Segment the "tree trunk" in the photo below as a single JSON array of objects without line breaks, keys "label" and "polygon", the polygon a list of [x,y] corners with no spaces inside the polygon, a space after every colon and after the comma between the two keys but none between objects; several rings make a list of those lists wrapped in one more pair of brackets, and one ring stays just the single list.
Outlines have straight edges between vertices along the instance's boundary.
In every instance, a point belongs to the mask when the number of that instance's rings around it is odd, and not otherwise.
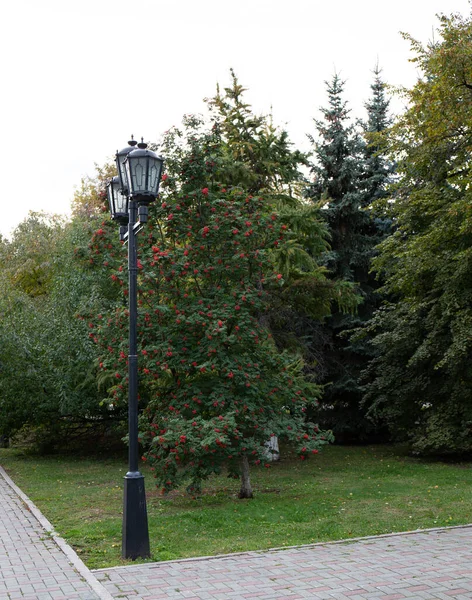
[{"label": "tree trunk", "polygon": [[239,499],[246,498],[253,498],[253,493],[250,480],[250,473],[248,457],[244,454],[241,461],[241,488],[239,494]]}]

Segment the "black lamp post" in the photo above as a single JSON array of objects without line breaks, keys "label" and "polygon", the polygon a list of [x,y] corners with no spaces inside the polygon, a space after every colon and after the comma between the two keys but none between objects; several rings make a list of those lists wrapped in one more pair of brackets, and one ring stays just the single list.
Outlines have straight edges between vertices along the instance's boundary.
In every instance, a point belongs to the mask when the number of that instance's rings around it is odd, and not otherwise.
[{"label": "black lamp post", "polygon": [[150,550],[144,478],[139,469],[138,416],[138,373],[137,350],[137,252],[136,235],[147,220],[148,212],[148,204],[155,200],[158,194],[164,159],[148,149],[145,143],[138,144],[132,138],[128,147],[115,154],[118,173],[108,184],[107,191],[112,219],[120,223],[120,239],[128,242],[129,300],[129,346],[128,367],[129,381],[128,404],[129,458],[128,472],[125,474],[122,537],[122,558],[145,558],[150,556]]}]

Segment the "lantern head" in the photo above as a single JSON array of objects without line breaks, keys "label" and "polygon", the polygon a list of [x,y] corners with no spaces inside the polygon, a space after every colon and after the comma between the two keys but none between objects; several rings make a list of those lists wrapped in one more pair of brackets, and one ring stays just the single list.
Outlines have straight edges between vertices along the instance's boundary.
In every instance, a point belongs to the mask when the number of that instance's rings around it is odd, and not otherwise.
[{"label": "lantern head", "polygon": [[141,142],[136,149],[132,149],[127,155],[124,161],[128,186],[128,190],[130,198],[137,201],[141,205],[146,205],[155,200],[158,194],[160,181],[164,163],[164,159],[154,152],[147,149],[147,145]]}]

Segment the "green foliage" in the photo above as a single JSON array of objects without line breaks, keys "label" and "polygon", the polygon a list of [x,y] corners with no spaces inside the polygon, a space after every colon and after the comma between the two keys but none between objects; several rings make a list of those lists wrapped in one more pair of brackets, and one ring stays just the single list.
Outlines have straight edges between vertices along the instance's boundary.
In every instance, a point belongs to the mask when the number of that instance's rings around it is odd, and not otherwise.
[{"label": "green foliage", "polygon": [[263,199],[249,196],[237,188],[224,191],[218,186],[196,190],[192,187],[184,186],[180,194],[167,198],[164,216],[166,237],[175,241],[172,247],[154,248],[153,261],[158,264],[161,278],[159,296],[161,304],[172,310],[160,311],[158,320],[148,319],[147,333],[158,339],[151,345],[145,344],[143,362],[153,394],[147,412],[150,422],[151,448],[147,455],[155,467],[159,483],[166,489],[172,489],[183,478],[190,478],[192,487],[198,487],[201,480],[227,463],[231,473],[238,473],[241,456],[248,455],[257,463],[266,457],[265,443],[272,434],[298,441],[301,456],[318,449],[325,439],[313,426],[304,424],[305,404],[315,402],[320,390],[302,379],[299,367],[287,356],[278,353],[267,331],[260,322],[269,288],[282,284],[282,276],[275,271],[270,255],[271,247],[283,246],[290,233],[275,213],[265,214]]},{"label": "green foliage", "polygon": [[109,415],[106,407],[100,407],[100,399],[95,380],[95,348],[88,335],[86,324],[77,319],[76,313],[97,304],[93,279],[86,276],[74,256],[73,248],[89,236],[89,223],[83,222],[65,225],[53,217],[31,215],[14,233],[11,242],[4,241],[1,251],[3,255],[9,257],[0,274],[3,293],[0,299],[0,431],[9,437],[22,430],[34,431],[39,443],[47,442],[50,447],[63,444],[72,444],[75,433],[83,433],[94,423],[100,422]]},{"label": "green foliage", "polygon": [[224,154],[223,159],[224,169],[219,178],[228,185],[236,185],[244,187],[250,194],[263,193],[280,202],[277,206],[294,205],[297,191],[303,179],[299,169],[301,165],[308,165],[307,157],[298,150],[293,150],[287,132],[274,126],[272,119],[263,115],[255,116],[249,104],[244,101],[243,96],[246,90],[239,82],[235,74],[231,70],[232,86],[225,88],[222,95],[218,86],[216,96],[207,100],[212,119],[224,142]]},{"label": "green foliage", "polygon": [[72,213],[75,218],[84,219],[100,216],[102,211],[105,197],[105,186],[109,179],[114,176],[116,168],[114,163],[109,162],[102,166],[95,164],[95,172],[94,176],[86,176],[82,178],[80,185],[75,191],[72,203]]},{"label": "green foliage", "polygon": [[45,213],[30,212],[28,216],[15,230],[11,241],[5,239],[0,242],[0,259],[2,266],[1,275],[15,288],[25,293],[31,297],[38,297],[48,293],[54,268],[52,262],[64,223],[65,219],[56,215],[49,215]]},{"label": "green foliage", "polygon": [[469,452],[472,448],[471,372],[470,364],[472,331],[471,249],[472,245],[470,148],[472,141],[472,69],[472,21],[456,16],[439,18],[440,41],[424,46],[409,38],[422,76],[411,90],[403,90],[410,106],[389,132],[391,156],[398,161],[399,179],[389,208],[395,227],[394,233],[383,242],[374,266],[385,279],[385,291],[397,300],[396,304],[378,313],[369,327],[376,335],[373,342],[377,355],[367,373],[366,402],[372,416],[386,418],[397,438],[410,440],[417,451],[443,453]]}]

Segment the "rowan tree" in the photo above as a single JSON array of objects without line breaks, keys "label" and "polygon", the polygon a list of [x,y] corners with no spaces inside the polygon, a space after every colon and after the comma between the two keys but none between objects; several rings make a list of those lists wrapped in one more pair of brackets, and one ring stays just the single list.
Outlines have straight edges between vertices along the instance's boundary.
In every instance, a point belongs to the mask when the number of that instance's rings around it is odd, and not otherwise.
[{"label": "rowan tree", "polygon": [[[305,419],[306,407],[317,401],[321,388],[303,378],[303,360],[278,350],[262,317],[273,292],[284,287],[284,276],[277,270],[275,257],[294,241],[295,234],[262,195],[254,195],[238,185],[225,186],[220,178],[227,160],[218,127],[204,128],[199,118],[188,117],[182,130],[173,130],[167,134],[168,171],[163,177],[161,199],[150,210],[150,220],[139,241],[139,315],[141,439],[159,485],[166,492],[186,481],[191,489],[199,489],[202,480],[226,466],[230,475],[242,477],[240,497],[252,497],[248,466],[267,460],[266,442],[272,435],[291,440],[303,460],[331,439],[331,433],[323,433]],[[91,334],[101,349],[100,368],[105,376],[113,376],[116,382],[110,389],[111,403],[120,406],[126,402],[127,382],[127,309],[125,301],[111,314],[92,320]],[[105,266],[114,285],[123,290],[123,299],[127,294],[127,282],[109,224],[105,220],[92,239],[90,260]]]}]

